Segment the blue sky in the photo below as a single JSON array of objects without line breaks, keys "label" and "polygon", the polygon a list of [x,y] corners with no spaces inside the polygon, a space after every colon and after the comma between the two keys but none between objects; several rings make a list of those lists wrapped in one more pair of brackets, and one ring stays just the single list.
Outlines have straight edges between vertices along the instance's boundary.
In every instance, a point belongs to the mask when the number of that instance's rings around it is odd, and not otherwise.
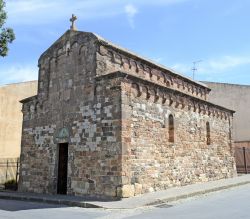
[{"label": "blue sky", "polygon": [[193,61],[202,60],[197,66],[198,70],[195,75],[195,79],[229,83],[250,84],[250,30],[249,25],[250,15],[249,11],[250,5],[249,0],[146,0],[17,0],[7,0],[6,7],[8,18],[6,25],[15,29],[16,39],[10,47],[9,57],[0,58],[0,84],[11,83],[38,79],[37,62],[40,55],[44,51],[70,27],[69,19],[72,13],[76,14],[78,18],[77,23],[78,30],[97,33],[104,38],[148,58],[152,59],[185,75],[191,77]]}]

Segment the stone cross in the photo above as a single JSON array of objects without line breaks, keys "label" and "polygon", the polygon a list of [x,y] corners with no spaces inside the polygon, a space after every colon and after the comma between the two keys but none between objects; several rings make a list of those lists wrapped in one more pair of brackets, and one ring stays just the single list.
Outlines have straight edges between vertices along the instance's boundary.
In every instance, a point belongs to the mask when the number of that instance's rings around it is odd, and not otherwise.
[{"label": "stone cross", "polygon": [[77,19],[77,18],[73,13],[72,16],[70,19],[71,24],[70,29],[72,30],[76,30],[75,22]]}]

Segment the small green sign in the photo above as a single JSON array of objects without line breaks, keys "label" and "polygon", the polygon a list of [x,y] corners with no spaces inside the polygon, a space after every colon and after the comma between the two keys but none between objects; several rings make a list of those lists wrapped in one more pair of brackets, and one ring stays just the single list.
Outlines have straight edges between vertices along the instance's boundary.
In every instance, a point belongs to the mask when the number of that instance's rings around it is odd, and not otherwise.
[{"label": "small green sign", "polygon": [[65,128],[58,129],[60,130],[56,132],[54,136],[54,141],[55,143],[68,142],[70,138],[70,136],[68,128],[64,127]]},{"label": "small green sign", "polygon": [[57,138],[62,139],[64,139],[69,137],[69,133],[68,129],[64,127],[64,128],[61,129],[58,134]]}]

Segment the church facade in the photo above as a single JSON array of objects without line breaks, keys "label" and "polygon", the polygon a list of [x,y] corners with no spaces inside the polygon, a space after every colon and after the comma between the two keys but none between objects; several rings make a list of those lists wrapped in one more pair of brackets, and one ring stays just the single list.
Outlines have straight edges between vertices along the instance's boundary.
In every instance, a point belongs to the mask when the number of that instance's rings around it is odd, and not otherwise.
[{"label": "church facade", "polygon": [[192,80],[175,72],[117,46],[92,33],[69,30],[52,45],[39,59],[38,95],[23,100],[23,121],[19,191],[28,192],[59,194],[128,197],[172,187],[236,176],[232,135],[232,127],[233,111],[207,101],[210,90],[206,85]]}]

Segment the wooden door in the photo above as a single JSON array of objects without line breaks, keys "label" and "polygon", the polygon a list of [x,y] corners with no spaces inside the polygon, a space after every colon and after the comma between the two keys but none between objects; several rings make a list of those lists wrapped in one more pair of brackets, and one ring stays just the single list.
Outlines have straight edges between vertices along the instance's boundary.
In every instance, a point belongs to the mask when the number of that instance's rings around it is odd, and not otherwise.
[{"label": "wooden door", "polygon": [[59,149],[58,166],[58,171],[57,188],[57,193],[60,194],[67,194],[67,176],[68,158],[68,143],[63,143],[59,144]]}]

